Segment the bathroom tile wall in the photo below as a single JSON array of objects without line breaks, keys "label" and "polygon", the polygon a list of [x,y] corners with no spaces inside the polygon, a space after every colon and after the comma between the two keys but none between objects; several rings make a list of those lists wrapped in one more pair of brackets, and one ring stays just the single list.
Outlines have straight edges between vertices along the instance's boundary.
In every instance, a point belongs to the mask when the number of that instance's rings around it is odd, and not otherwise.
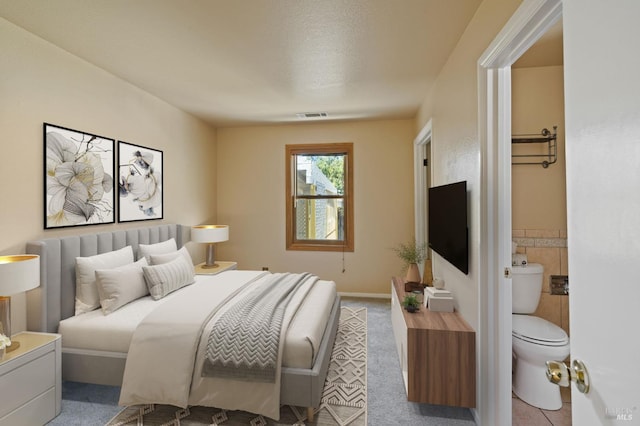
[{"label": "bathroom tile wall", "polygon": [[[550,275],[568,275],[568,259],[566,230],[517,229],[512,231],[512,238],[517,244],[517,253],[527,253],[528,263],[538,263],[543,265],[544,269],[543,285],[540,302],[534,315],[541,317],[561,327],[569,335],[569,309],[568,296],[560,295],[550,295]],[[569,277],[569,284],[571,287],[571,281]]]}]

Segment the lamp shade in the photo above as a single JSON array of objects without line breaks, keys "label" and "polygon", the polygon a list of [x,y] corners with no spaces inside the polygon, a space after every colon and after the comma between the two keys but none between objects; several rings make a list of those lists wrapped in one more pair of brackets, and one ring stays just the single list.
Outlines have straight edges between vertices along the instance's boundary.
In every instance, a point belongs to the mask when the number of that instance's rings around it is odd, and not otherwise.
[{"label": "lamp shade", "polygon": [[0,256],[0,295],[10,295],[27,291],[35,288],[40,285],[40,259],[38,255],[10,255],[8,256]]},{"label": "lamp shade", "polygon": [[191,239],[193,242],[206,243],[213,243],[225,241],[229,240],[229,226],[225,225],[199,225],[197,226],[193,226],[191,230]]}]

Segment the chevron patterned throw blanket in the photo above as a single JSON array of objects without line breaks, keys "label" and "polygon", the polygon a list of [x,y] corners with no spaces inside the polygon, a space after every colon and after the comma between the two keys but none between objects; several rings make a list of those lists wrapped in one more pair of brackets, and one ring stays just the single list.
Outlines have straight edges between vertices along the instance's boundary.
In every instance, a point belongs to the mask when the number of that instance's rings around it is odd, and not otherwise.
[{"label": "chevron patterned throw blanket", "polygon": [[292,297],[301,285],[309,279],[318,280],[309,273],[299,274],[275,274],[259,283],[261,287],[247,295],[221,315],[215,324],[208,338],[206,356],[202,371],[202,377],[216,377],[273,383],[275,382],[279,359],[280,337],[282,333],[282,324],[285,310]]}]

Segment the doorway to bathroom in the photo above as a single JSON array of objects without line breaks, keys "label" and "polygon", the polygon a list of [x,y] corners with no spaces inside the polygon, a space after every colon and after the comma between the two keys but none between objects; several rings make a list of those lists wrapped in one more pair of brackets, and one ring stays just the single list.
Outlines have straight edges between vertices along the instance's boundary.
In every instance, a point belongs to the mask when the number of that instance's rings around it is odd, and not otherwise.
[{"label": "doorway to bathroom", "polygon": [[482,172],[481,176],[480,255],[482,291],[479,296],[479,311],[488,313],[480,317],[480,335],[486,336],[480,343],[480,351],[485,367],[480,373],[480,383],[485,383],[483,391],[488,397],[483,421],[489,424],[511,424],[513,416],[512,407],[512,284],[511,280],[512,244],[512,186],[511,71],[511,66],[562,17],[562,0],[525,0],[478,60],[479,106],[479,131],[481,147]]},{"label": "doorway to bathroom", "polygon": [[[511,215],[512,239],[516,253],[512,258],[513,265],[525,263],[540,264],[544,269],[543,284],[537,309],[532,315],[545,320],[561,328],[569,335],[569,301],[563,283],[568,281],[567,219],[564,120],[564,82],[562,24],[561,18],[543,34],[511,67],[511,131],[512,135],[511,152]],[[543,410],[529,405],[514,395],[512,402],[513,425],[571,425],[570,387],[561,387],[563,405],[560,410]]]},{"label": "doorway to bathroom", "polygon": [[[629,325],[640,321],[637,304],[640,292],[636,284],[639,231],[637,216],[629,214],[639,208],[638,198],[628,196],[640,187],[637,171],[637,135],[640,131],[634,102],[640,97],[640,87],[637,83],[640,62],[634,53],[640,31],[635,20],[640,12],[640,2],[625,0],[619,5],[599,1],[523,0],[522,4],[478,60],[479,108],[479,128],[482,166],[481,177],[480,252],[482,296],[479,300],[479,311],[488,313],[480,318],[480,354],[483,361],[480,382],[487,396],[482,424],[510,424],[512,415],[511,374],[504,366],[511,364],[511,288],[510,284],[511,234],[511,64],[562,16],[564,28],[565,105],[567,148],[567,214],[571,275],[571,358],[578,371],[572,384],[572,418],[575,424],[608,424],[617,420],[636,420],[638,394],[635,380],[630,380],[637,370],[638,339],[629,338]],[[612,64],[616,66],[593,67],[594,57],[602,64]],[[612,293],[606,298],[603,288]]]}]

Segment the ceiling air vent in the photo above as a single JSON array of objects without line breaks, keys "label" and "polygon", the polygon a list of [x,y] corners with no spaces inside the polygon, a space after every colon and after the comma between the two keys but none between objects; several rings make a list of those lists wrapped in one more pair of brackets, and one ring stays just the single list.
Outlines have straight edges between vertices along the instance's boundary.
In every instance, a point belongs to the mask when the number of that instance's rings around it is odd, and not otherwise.
[{"label": "ceiling air vent", "polygon": [[321,118],[325,118],[329,115],[325,112],[314,112],[312,113],[297,113],[296,116],[301,119],[308,119]]}]

